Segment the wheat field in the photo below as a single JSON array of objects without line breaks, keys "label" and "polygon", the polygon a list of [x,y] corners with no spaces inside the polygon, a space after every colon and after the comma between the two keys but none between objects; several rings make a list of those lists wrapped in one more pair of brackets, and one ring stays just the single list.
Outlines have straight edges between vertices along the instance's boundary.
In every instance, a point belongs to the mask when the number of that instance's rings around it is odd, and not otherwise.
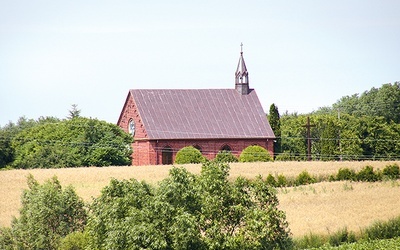
[{"label": "wheat field", "polygon": [[[391,181],[389,182],[366,183],[350,182],[324,182],[306,186],[278,189],[278,196],[280,203],[280,207],[286,214],[290,229],[294,237],[305,235],[311,232],[316,233],[328,234],[344,227],[356,231],[369,225],[376,220],[386,220],[400,215],[400,181]],[[98,168],[94,167],[82,168],[16,170],[0,171],[0,226],[9,226],[13,216],[18,216],[22,191],[27,188],[26,179],[30,173],[41,183],[56,175],[63,186],[72,185],[80,197],[89,202],[100,194],[101,189],[107,185],[112,178],[121,179],[128,179],[133,178],[155,184],[168,176],[169,169],[173,166],[129,166],[125,167],[110,167]],[[259,175],[266,176],[270,173],[274,175],[282,174],[288,177],[294,177],[306,169],[311,175],[321,176],[337,173],[338,169],[346,167],[358,170],[365,166],[369,165],[377,169],[382,169],[387,165],[396,163],[400,166],[400,161],[383,162],[377,161],[369,162],[279,162],[257,163],[237,163],[231,164],[230,178],[241,176],[248,178],[253,178]],[[196,174],[201,172],[201,165],[193,164],[189,165],[182,165],[189,171]]]}]

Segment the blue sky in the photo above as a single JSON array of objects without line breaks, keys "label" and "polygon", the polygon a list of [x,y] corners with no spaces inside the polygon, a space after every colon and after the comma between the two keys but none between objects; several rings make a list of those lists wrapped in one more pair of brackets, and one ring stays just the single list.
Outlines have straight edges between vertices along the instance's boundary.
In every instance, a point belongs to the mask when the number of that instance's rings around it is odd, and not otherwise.
[{"label": "blue sky", "polygon": [[277,105],[281,113],[285,111],[302,113],[309,112],[334,103],[343,96],[360,93],[383,84],[400,80],[400,1],[339,0],[335,1],[254,1],[173,1],[6,1],[0,2],[0,127],[23,116],[36,119],[41,116],[54,116],[65,119],[72,104],[77,104],[82,116],[93,117],[116,124],[129,89],[136,88],[233,88],[235,72],[240,52],[240,43],[243,42],[244,57],[249,71],[250,87],[255,88],[266,113],[273,102]]}]

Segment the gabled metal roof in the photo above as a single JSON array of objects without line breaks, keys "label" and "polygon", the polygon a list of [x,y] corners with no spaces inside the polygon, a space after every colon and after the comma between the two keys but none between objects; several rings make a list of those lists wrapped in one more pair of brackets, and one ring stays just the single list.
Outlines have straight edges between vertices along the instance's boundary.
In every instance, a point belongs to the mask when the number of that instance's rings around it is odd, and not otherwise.
[{"label": "gabled metal roof", "polygon": [[234,89],[132,89],[130,92],[134,100],[143,124],[147,133],[148,139],[214,139],[273,138],[275,137],[260,103],[255,91],[252,89],[248,95],[241,95]]}]

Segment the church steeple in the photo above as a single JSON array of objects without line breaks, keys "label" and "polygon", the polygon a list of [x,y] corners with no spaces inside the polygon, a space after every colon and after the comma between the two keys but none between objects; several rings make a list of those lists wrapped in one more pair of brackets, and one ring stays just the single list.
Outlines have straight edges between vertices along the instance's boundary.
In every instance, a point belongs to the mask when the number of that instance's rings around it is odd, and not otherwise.
[{"label": "church steeple", "polygon": [[235,89],[242,95],[247,95],[249,92],[249,80],[248,73],[243,56],[243,44],[241,44],[241,49],[240,56],[236,72],[235,73]]}]

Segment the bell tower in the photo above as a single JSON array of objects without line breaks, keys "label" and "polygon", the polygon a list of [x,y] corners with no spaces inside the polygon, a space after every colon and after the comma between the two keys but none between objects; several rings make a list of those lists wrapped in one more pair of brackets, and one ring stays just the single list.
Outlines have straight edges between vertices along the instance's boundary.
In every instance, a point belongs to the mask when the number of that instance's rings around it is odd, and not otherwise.
[{"label": "bell tower", "polygon": [[243,56],[243,45],[241,42],[241,49],[240,56],[236,72],[235,73],[235,89],[242,95],[247,95],[249,92],[249,78],[247,69]]}]

